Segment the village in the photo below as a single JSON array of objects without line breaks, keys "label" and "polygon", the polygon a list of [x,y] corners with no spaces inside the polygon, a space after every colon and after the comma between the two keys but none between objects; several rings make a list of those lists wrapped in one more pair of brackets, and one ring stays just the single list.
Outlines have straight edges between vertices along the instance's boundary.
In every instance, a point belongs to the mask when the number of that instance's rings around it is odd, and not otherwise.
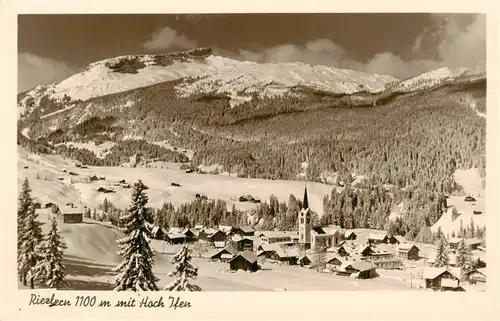
[{"label": "village", "polygon": [[[453,237],[447,239],[450,251],[448,265],[435,268],[436,249],[434,245],[409,242],[399,235],[390,235],[387,231],[371,229],[344,229],[337,225],[311,226],[308,204],[307,187],[304,187],[303,205],[299,214],[298,231],[267,231],[257,230],[252,226],[225,226],[209,227],[198,225],[188,228],[173,228],[166,229],[151,225],[152,238],[150,242],[159,255],[172,255],[183,245],[187,244],[193,253],[193,257],[215,264],[225,264],[230,272],[245,271],[250,273],[262,270],[262,266],[290,266],[299,269],[311,269],[323,275],[335,275],[357,280],[384,278],[410,283],[410,288],[440,291],[484,291],[486,279],[486,249],[481,240],[476,238],[464,239],[471,253],[471,267],[466,270],[457,266],[457,249],[462,239]],[[41,217],[55,218],[63,224],[75,224],[84,223],[83,208],[70,203],[63,206],[47,203],[44,207],[36,210]]]}]

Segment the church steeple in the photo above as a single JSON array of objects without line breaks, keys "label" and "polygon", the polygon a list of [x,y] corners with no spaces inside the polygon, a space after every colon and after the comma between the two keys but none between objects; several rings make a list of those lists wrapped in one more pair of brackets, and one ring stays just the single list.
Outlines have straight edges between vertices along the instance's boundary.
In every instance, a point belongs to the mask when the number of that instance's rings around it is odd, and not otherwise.
[{"label": "church steeple", "polygon": [[309,208],[308,205],[307,187],[308,186],[305,186],[304,193],[303,201],[302,205],[302,209],[307,209]]}]

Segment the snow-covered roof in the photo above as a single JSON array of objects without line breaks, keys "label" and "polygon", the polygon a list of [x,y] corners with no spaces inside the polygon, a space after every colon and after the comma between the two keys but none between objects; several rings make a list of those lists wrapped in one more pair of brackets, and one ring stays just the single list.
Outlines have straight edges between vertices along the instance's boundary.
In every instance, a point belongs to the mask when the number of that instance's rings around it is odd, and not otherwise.
[{"label": "snow-covered roof", "polygon": [[64,206],[59,208],[60,212],[64,215],[65,214],[83,214],[83,210],[82,209],[78,207]]},{"label": "snow-covered roof", "polygon": [[255,231],[253,227],[249,226],[241,226],[240,229],[245,233],[250,233]]},{"label": "snow-covered roof", "polygon": [[423,272],[423,279],[434,279],[442,274],[447,271],[446,267],[424,267]]},{"label": "snow-covered roof", "polygon": [[385,237],[387,237],[387,232],[382,232],[382,231],[378,233],[369,233],[368,238],[370,240],[380,240],[380,241],[384,240]]},{"label": "snow-covered roof", "polygon": [[365,261],[357,261],[349,264],[348,266],[350,266],[360,272],[366,271],[369,270],[373,268],[372,264]]},{"label": "snow-covered roof", "polygon": [[254,263],[257,261],[257,256],[252,252],[248,251],[244,251],[237,255],[233,257],[233,258],[231,261],[235,260],[236,258],[241,256],[242,257],[249,262],[253,264]]},{"label": "snow-covered roof", "polygon": [[411,243],[401,243],[398,247],[398,251],[402,252],[406,252],[410,251],[413,247],[416,247],[419,250],[416,246],[415,244]]}]

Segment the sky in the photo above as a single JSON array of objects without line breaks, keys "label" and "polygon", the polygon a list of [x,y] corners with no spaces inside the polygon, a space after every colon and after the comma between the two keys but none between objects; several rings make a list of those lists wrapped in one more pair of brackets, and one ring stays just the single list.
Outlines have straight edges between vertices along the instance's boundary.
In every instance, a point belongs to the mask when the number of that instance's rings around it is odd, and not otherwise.
[{"label": "sky", "polygon": [[103,15],[18,15],[18,92],[23,92],[39,84],[43,85],[60,81],[84,69],[89,63],[125,54],[143,54],[176,51],[198,47],[211,47],[216,54],[244,61],[267,62],[300,62],[390,75],[399,78],[405,78],[443,67],[465,67],[486,64],[486,16],[481,14],[377,13],[337,13],[333,14],[248,14],[174,15],[131,15],[127,14]]}]

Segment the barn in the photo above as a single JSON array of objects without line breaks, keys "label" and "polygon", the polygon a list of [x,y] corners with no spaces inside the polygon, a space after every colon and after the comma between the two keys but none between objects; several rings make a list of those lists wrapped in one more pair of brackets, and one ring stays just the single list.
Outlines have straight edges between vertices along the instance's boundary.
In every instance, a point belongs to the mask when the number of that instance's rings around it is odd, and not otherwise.
[{"label": "barn", "polygon": [[256,272],[259,268],[257,261],[257,256],[253,253],[249,251],[245,251],[241,253],[232,258],[229,262],[230,268],[232,270],[240,270],[251,271]]}]

